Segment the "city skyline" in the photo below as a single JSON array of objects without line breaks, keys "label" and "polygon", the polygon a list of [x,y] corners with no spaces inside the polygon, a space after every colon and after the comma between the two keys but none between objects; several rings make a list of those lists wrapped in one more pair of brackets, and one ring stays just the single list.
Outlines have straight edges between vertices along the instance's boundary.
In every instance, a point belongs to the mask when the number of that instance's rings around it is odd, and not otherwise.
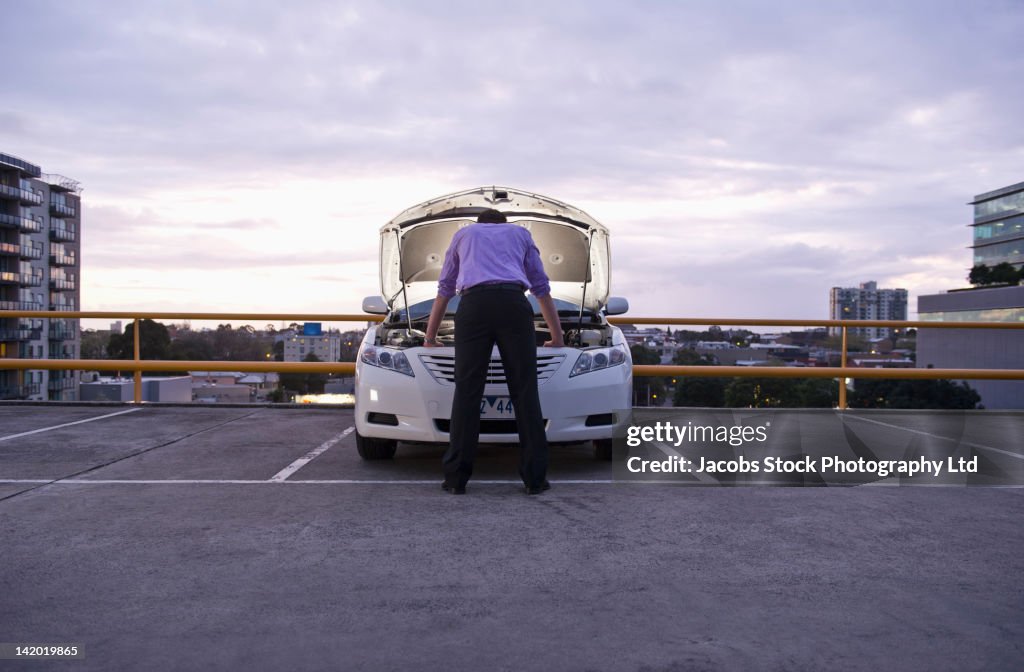
[{"label": "city skyline", "polygon": [[[377,293],[377,230],[401,210],[431,197],[487,183],[532,190],[578,206],[610,228],[614,271],[612,293],[630,298],[632,315],[822,319],[828,288],[870,281],[909,289],[911,319],[919,296],[969,284],[971,196],[1023,181],[1022,94],[1012,84],[1023,63],[1014,38],[1024,26],[1024,8],[1011,2],[827,6],[679,3],[441,4],[381,3],[187,3],[164,7],[115,2],[84,6],[17,0],[11,10],[23,29],[11,30],[5,47],[14,59],[0,107],[0,150],[75,178],[83,184],[82,309],[357,313],[363,296]],[[62,36],[37,50],[32,25],[43,25]]]}]

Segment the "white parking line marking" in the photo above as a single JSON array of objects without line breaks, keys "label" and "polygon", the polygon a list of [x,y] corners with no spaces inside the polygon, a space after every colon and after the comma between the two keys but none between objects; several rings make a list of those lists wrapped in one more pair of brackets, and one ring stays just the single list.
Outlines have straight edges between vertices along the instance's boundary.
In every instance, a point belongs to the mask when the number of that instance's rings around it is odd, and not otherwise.
[{"label": "white parking line marking", "polygon": [[[263,485],[283,483],[290,484],[363,484],[386,485],[414,485],[418,484],[440,486],[441,479],[426,480],[422,479],[334,479],[312,480],[276,480],[216,479],[106,479],[69,478],[60,480],[44,479],[0,479],[0,485],[22,483],[81,484],[101,484],[105,485],[120,484],[245,484]],[[551,484],[611,484],[622,481],[607,479],[568,479],[564,480],[552,480]],[[475,485],[523,485],[521,480],[493,480],[475,479],[470,482]]]},{"label": "white parking line marking", "polygon": [[[415,485],[439,486],[440,480],[359,480],[353,479],[315,480],[287,480],[283,481],[228,479],[109,480],[97,479],[65,479],[52,481],[48,479],[0,479],[0,485],[10,484],[31,483],[54,485],[165,485],[217,485],[226,484],[259,485]],[[619,484],[642,485],[665,485],[706,487],[711,484],[697,481],[661,480],[568,479],[564,480],[551,480],[552,485],[610,485]],[[474,480],[469,481],[471,485],[512,485],[523,486],[520,480]],[[971,489],[1024,489],[1024,485],[970,485]],[[772,486],[793,486],[791,481],[764,481],[751,483],[749,487]],[[944,488],[965,488],[964,484],[927,484],[921,483],[909,487]],[[896,482],[875,482],[862,485],[868,487],[908,487]],[[846,487],[863,487],[859,486],[841,486]]]},{"label": "white parking line marking", "polygon": [[942,436],[919,430],[910,429],[905,427],[858,416],[854,415],[845,415],[844,418],[847,417],[883,426],[902,430],[907,432],[952,442],[958,442],[966,446],[992,451],[1005,455],[1019,459],[1024,459],[1024,454],[1017,453],[989,446]]},{"label": "white parking line marking", "polygon": [[130,409],[100,416],[39,429],[12,435],[0,437],[0,442],[31,435],[71,426],[92,422],[103,419],[131,413],[142,410],[140,407]]},{"label": "white parking line marking", "polygon": [[354,427],[350,427],[341,433],[325,442],[302,457],[296,460],[285,468],[269,479],[272,482],[283,482],[290,476],[348,435],[354,431]]}]

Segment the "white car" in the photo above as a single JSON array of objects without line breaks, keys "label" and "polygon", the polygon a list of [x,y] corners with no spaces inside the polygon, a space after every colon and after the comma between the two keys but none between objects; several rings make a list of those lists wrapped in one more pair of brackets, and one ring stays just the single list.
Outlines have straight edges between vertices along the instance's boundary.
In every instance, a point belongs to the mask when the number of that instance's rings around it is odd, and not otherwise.
[{"label": "white car", "polygon": [[[492,208],[504,212],[509,222],[529,229],[540,252],[564,330],[565,348],[541,347],[551,336],[533,298],[537,333],[538,386],[548,441],[554,445],[592,441],[598,458],[611,459],[612,434],[627,422],[633,394],[631,353],[620,329],[608,323],[605,316],[626,313],[629,303],[621,297],[609,297],[609,236],[606,228],[581,210],[547,197],[503,187],[482,187],[433,199],[402,212],[380,230],[380,279],[382,295],[365,298],[363,311],[386,316],[382,323],[368,329],[358,352],[355,383],[356,448],[364,459],[392,459],[398,443],[448,443],[454,386],[454,316],[460,297],[452,297],[438,335],[445,347],[423,348],[423,339],[445,253],[456,230],[474,222],[479,212]],[[481,406],[481,443],[518,443],[518,433],[499,354],[495,347]]]}]

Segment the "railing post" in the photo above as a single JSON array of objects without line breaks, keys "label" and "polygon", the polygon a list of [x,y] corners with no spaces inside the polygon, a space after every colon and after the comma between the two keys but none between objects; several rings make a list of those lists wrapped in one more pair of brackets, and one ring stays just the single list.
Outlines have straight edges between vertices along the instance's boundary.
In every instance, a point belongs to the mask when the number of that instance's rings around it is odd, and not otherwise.
[{"label": "railing post", "polygon": [[[841,410],[847,410],[847,390],[845,378],[839,378],[839,391],[838,408]],[[847,328],[845,324],[842,326],[841,351],[841,366],[844,370],[847,365]]]},{"label": "railing post", "polygon": [[[134,320],[134,357],[136,364],[141,360],[140,335],[141,320],[137,316]],[[137,368],[134,372],[134,403],[139,405],[142,401],[142,371]]]}]

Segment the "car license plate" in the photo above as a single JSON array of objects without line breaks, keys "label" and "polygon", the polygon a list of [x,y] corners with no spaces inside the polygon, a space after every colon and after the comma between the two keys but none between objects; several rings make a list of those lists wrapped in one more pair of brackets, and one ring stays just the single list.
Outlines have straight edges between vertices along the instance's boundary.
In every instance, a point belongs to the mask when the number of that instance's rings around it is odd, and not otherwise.
[{"label": "car license plate", "polygon": [[481,418],[500,418],[509,419],[515,417],[513,405],[511,399],[506,396],[485,396],[481,399]]}]

